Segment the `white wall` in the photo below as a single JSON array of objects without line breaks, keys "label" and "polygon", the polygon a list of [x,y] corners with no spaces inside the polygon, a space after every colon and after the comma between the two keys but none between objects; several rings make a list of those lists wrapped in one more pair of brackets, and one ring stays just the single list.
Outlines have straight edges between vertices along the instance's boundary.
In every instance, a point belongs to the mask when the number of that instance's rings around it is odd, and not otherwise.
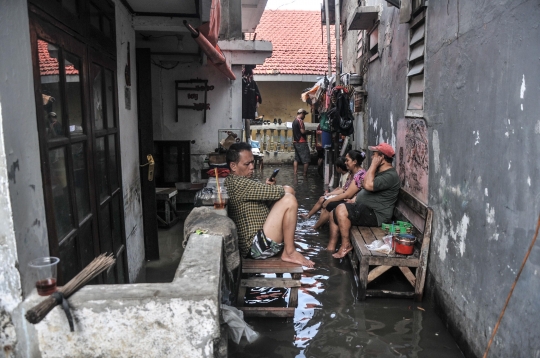
[{"label": "white wall", "polygon": [[[202,166],[204,157],[218,147],[218,129],[243,129],[241,114],[241,66],[231,66],[237,79],[233,82],[212,65],[208,64],[201,65],[200,63],[192,61],[182,63],[182,58],[174,59],[170,58],[153,56],[152,58],[155,62],[164,64],[167,68],[179,63],[174,69],[166,70],[154,65],[152,67],[152,102],[154,125],[154,140],[192,140],[196,141],[191,146],[191,182],[199,182],[199,170]],[[203,112],[189,109],[182,109],[178,111],[179,121],[175,121],[176,116],[175,99],[175,80],[197,79],[208,79],[208,86],[214,86],[214,90],[208,91],[207,100],[210,105],[207,115],[206,123],[203,123]],[[198,91],[182,91],[184,104],[199,103],[204,102],[204,92]],[[199,93],[199,100],[187,100],[187,93]],[[228,58],[228,52],[224,53]]]},{"label": "white wall", "polygon": [[[139,161],[138,125],[136,93],[137,89],[135,50],[135,32],[133,28],[131,15],[118,0],[116,9],[117,55],[117,72],[120,139],[124,210],[127,256],[130,282],[134,282],[144,262],[144,239]],[[124,73],[127,62],[127,52],[128,42],[130,43],[131,71],[131,95],[130,100],[132,109],[127,109],[125,96],[126,82]]]}]

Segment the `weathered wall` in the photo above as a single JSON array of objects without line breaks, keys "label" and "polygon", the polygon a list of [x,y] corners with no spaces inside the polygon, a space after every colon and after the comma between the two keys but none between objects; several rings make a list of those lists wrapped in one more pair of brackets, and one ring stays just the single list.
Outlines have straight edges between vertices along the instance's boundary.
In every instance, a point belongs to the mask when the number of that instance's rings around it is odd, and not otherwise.
[{"label": "weathered wall", "polygon": [[[497,3],[457,2],[429,2],[426,36],[424,116],[427,138],[419,148],[426,144],[428,152],[423,153],[429,175],[420,191],[434,211],[434,228],[428,268],[428,295],[440,310],[467,356],[481,356],[532,238],[540,209],[540,166],[537,159],[540,155],[540,67],[538,63],[540,56],[540,3],[528,1],[501,1]],[[394,145],[406,142],[405,138],[415,119],[405,119],[408,30],[408,24],[398,24],[398,9],[387,7],[385,1],[372,0],[366,5],[381,5],[381,22],[379,26],[379,58],[370,64],[366,81],[368,96],[366,119],[368,144],[386,141]],[[490,353],[494,357],[535,357],[540,355],[540,339],[536,333],[540,314],[540,304],[537,298],[540,287],[540,252],[538,243],[534,248],[517,285]]]},{"label": "weathered wall", "polygon": [[[117,51],[117,73],[120,138],[124,209],[126,244],[129,274],[129,281],[134,282],[144,262],[144,239],[142,211],[141,184],[140,180],[139,159],[138,126],[136,93],[137,89],[135,51],[135,33],[132,23],[132,16],[118,0],[116,9]],[[130,95],[126,97],[125,67],[127,63],[128,51],[128,41],[130,45],[131,68],[130,73],[131,78]],[[126,105],[129,100],[130,106]]]},{"label": "weathered wall", "polygon": [[[243,123],[241,117],[241,66],[231,66],[237,80],[231,81],[211,64],[203,64],[190,60],[185,62],[186,56],[179,59],[167,58],[166,62],[161,61],[159,57],[153,56],[154,62],[171,68],[177,64],[173,69],[168,70],[152,65],[152,103],[154,126],[154,140],[184,140],[195,141],[191,146],[191,182],[200,182],[200,170],[203,166],[203,161],[207,154],[218,147],[218,129],[243,129]],[[211,107],[207,112],[206,123],[203,123],[203,112],[189,109],[182,109],[178,110],[179,121],[176,123],[175,80],[208,79],[208,85],[215,88],[207,93],[207,100]],[[194,102],[200,103],[204,102],[204,92],[197,92],[181,91],[179,98],[182,104],[190,105]],[[195,93],[199,95],[198,100],[188,100],[187,93]],[[227,58],[229,53],[225,52]]]},{"label": "weathered wall", "polygon": [[28,278],[27,263],[37,257],[49,255],[41,171],[40,157],[33,86],[32,63],[30,49],[29,25],[27,5],[25,1],[0,0],[0,42],[2,46],[0,53],[0,93],[4,131],[4,141],[9,183],[9,194],[12,207],[13,223],[17,245],[17,255],[18,267],[23,284],[23,293],[28,293],[34,287]]},{"label": "weathered wall", "polygon": [[[429,200],[435,211],[434,234],[430,262],[430,290],[444,310],[467,350],[476,355],[482,354],[532,238],[540,210],[540,69],[540,3],[533,1],[500,1],[496,3],[456,2],[431,2],[428,11],[425,114],[430,130],[431,151]],[[540,355],[540,338],[537,333],[540,316],[540,244],[537,243],[519,280],[490,352],[490,357],[535,357]]]},{"label": "weathered wall", "polygon": [[[257,84],[262,97],[262,102],[258,109],[258,115],[264,115],[264,119],[273,122],[273,118],[281,118],[283,122],[292,122],[294,119],[299,108],[303,108],[310,112],[309,105],[301,100],[301,94],[308,88],[312,87],[314,83],[285,81],[281,82],[265,81],[258,81]],[[312,117],[309,113],[304,120],[307,122],[312,122]]]},{"label": "weathered wall", "polygon": [[[57,306],[36,327],[41,357],[189,357],[220,357],[217,350],[221,339],[220,316],[223,237],[222,235],[199,235],[193,234],[187,245],[173,282],[156,284],[100,285],[86,286],[69,298],[69,303],[74,319],[74,332],[70,332],[69,326],[64,312]],[[42,299],[34,293],[23,304],[27,310]],[[228,337],[224,335],[224,343]]]}]

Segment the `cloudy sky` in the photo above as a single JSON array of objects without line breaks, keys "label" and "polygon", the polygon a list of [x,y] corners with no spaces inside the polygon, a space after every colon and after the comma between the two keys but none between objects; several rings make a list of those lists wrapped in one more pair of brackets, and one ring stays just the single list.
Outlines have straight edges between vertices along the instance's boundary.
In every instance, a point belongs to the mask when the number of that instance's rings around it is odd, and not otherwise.
[{"label": "cloudy sky", "polygon": [[274,10],[320,10],[321,6],[322,0],[268,0],[267,4],[265,9]]}]

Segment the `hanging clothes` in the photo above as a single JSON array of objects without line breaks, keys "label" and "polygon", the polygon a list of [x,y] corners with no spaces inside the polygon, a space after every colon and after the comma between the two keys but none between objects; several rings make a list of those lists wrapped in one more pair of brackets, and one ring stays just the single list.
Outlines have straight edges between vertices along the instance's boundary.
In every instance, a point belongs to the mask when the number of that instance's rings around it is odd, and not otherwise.
[{"label": "hanging clothes", "polygon": [[262,97],[260,93],[257,85],[253,78],[252,66],[246,66],[243,72],[242,81],[242,119],[255,119],[255,114],[257,110],[257,103],[262,104]]}]

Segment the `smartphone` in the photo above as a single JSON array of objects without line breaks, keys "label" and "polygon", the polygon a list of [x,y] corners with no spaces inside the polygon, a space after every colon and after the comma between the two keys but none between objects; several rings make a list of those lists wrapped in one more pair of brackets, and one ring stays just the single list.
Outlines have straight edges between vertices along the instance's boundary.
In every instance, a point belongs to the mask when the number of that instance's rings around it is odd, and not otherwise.
[{"label": "smartphone", "polygon": [[275,169],[272,174],[270,178],[269,179],[270,181],[274,181],[276,176],[277,176],[278,172],[279,174],[280,169],[278,168],[279,169]]}]

